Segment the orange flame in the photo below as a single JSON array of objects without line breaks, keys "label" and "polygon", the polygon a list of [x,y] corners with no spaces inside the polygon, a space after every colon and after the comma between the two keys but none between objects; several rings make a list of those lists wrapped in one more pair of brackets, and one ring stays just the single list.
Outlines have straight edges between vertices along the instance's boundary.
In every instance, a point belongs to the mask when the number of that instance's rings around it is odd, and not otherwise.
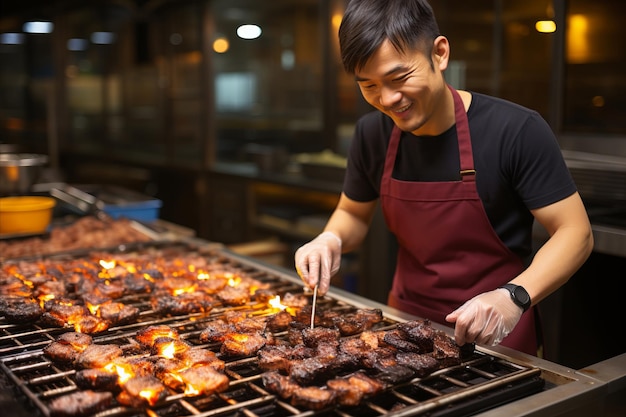
[{"label": "orange flame", "polygon": [[278,295],[277,295],[269,300],[268,301],[269,306],[275,309],[280,310],[284,310],[288,307],[287,306],[281,303],[280,296]]},{"label": "orange flame", "polygon": [[99,263],[104,269],[111,269],[115,267],[116,265],[116,261],[114,260],[108,261],[104,260],[100,260]]}]

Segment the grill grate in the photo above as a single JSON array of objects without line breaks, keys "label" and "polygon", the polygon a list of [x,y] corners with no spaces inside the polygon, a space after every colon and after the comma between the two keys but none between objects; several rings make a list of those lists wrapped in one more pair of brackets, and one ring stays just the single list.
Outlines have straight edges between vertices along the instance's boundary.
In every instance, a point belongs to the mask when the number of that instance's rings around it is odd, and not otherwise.
[{"label": "grill grate", "polygon": [[[205,396],[189,397],[172,392],[161,405],[146,409],[133,409],[116,403],[106,410],[97,414],[98,417],[140,416],[145,417],[238,416],[253,417],[276,416],[335,416],[339,417],[395,415],[453,416],[467,415],[482,409],[487,409],[541,391],[544,385],[539,369],[520,365],[476,351],[473,355],[460,365],[439,370],[427,377],[396,385],[354,407],[339,406],[316,412],[291,405],[265,389],[261,378],[263,371],[258,367],[256,357],[236,359],[223,358],[226,362],[224,371],[230,380],[229,388],[221,393]],[[62,333],[73,329],[48,328],[37,325],[15,325],[0,319],[0,368],[29,403],[45,417],[50,415],[49,403],[57,396],[79,390],[73,379],[77,370],[53,362],[43,355],[42,349]],[[181,339],[194,346],[203,347],[219,353],[219,344],[204,344],[198,339],[204,324],[234,309],[243,310],[252,315],[267,314],[265,304],[252,301],[245,305],[236,307],[216,306],[207,314],[198,313],[181,316],[161,316],[153,310],[146,294],[124,296],[118,301],[138,307],[141,312],[137,322],[110,328],[105,333],[92,337],[95,344],[115,344],[130,353],[136,331],[147,326],[164,324],[176,329]],[[206,252],[200,247],[185,244],[170,253],[197,251],[207,257],[242,270],[261,282],[268,284],[273,292],[278,294],[303,292],[302,283],[249,260],[214,248]],[[348,312],[357,308],[348,302],[328,295],[318,300],[320,309],[329,309]],[[398,322],[385,316],[383,322],[377,324],[375,329],[393,329]],[[286,337],[285,333],[276,333],[274,337]]]}]

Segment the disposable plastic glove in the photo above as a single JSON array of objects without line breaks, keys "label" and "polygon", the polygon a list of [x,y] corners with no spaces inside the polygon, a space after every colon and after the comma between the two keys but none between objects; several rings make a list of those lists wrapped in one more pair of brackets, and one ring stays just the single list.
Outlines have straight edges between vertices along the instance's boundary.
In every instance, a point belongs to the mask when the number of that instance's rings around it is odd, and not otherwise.
[{"label": "disposable plastic glove", "polygon": [[473,342],[493,346],[498,344],[512,331],[519,321],[524,310],[514,303],[507,289],[497,289],[492,291],[480,294],[468,301],[446,317],[446,321],[456,323],[454,335],[456,343],[460,345]]},{"label": "disposable plastic glove", "polygon": [[340,238],[330,231],[326,231],[317,236],[316,238],[299,248],[295,254],[295,264],[297,272],[306,284],[312,289],[318,283],[318,295],[324,295],[328,291],[331,277],[338,271],[340,266],[342,242]]}]

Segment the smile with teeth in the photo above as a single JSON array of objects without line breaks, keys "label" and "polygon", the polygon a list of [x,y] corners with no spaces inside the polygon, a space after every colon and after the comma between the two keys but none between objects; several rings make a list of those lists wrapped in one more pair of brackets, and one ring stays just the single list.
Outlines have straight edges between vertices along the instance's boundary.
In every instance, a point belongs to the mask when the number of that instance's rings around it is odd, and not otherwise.
[{"label": "smile with teeth", "polygon": [[401,113],[407,110],[411,107],[411,104],[409,104],[403,107],[392,110],[395,113]]}]

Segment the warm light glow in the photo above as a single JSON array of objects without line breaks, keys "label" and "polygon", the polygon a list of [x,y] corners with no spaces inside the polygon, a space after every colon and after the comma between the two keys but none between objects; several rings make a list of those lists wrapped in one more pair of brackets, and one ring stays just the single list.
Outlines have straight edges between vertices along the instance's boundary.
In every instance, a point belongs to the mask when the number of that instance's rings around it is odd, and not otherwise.
[{"label": "warm light glow", "polygon": [[603,96],[594,96],[592,99],[592,106],[596,107],[597,108],[604,107],[605,103],[605,100]]},{"label": "warm light glow", "polygon": [[230,277],[228,281],[228,285],[233,287],[238,285],[241,281],[241,279],[242,278],[233,276],[234,277]]},{"label": "warm light glow", "polygon": [[44,303],[47,301],[55,299],[55,295],[53,294],[43,294],[38,297],[39,301],[40,299],[40,303],[43,307],[43,303]]},{"label": "warm light glow", "polygon": [[173,295],[176,296],[187,293],[192,293],[196,291],[196,287],[195,286],[191,286],[191,287],[180,288],[178,289],[174,289],[172,292]]},{"label": "warm light glow", "polygon": [[589,28],[589,20],[585,15],[579,14],[571,14],[568,20],[567,39],[566,43],[567,47],[567,61],[570,63],[584,63],[588,61],[590,57]]},{"label": "warm light glow", "polygon": [[191,384],[187,384],[185,389],[184,394],[188,396],[196,396],[200,394],[201,392],[192,385]]},{"label": "warm light glow", "polygon": [[144,279],[150,282],[155,282],[155,279],[148,274],[146,273],[144,273],[143,276]]},{"label": "warm light glow", "polygon": [[535,27],[538,32],[543,33],[552,33],[556,31],[556,24],[554,21],[550,20],[541,20],[536,22]]},{"label": "warm light glow", "polygon": [[211,278],[210,274],[209,274],[205,272],[199,272],[197,276],[197,279],[200,280],[207,280]]},{"label": "warm light glow", "polygon": [[275,309],[284,310],[288,307],[280,302],[280,296],[278,296],[278,295],[267,301],[269,305],[270,306]]},{"label": "warm light glow", "polygon": [[104,370],[111,373],[116,373],[118,376],[118,381],[121,385],[133,377],[134,377],[134,373],[130,366],[124,366],[120,364],[112,363],[105,365]]},{"label": "warm light glow", "polygon": [[335,15],[334,13],[331,19],[332,26],[333,26],[337,31],[341,23],[343,17],[342,14],[336,13]]},{"label": "warm light glow", "polygon": [[213,50],[217,53],[224,53],[228,51],[229,47],[229,43],[227,39],[225,38],[218,38],[214,40],[213,45]]},{"label": "warm light glow", "polygon": [[174,342],[172,342],[168,344],[161,350],[160,356],[162,356],[169,359],[173,359],[176,352]]},{"label": "warm light glow", "polygon": [[114,260],[109,261],[101,260],[100,259],[99,264],[105,269],[111,269],[115,267],[116,265],[116,261]]},{"label": "warm light glow", "polygon": [[152,390],[143,390],[139,392],[138,396],[143,398],[147,400],[150,405],[154,405],[158,399],[158,393]]},{"label": "warm light glow", "polygon": [[92,315],[96,315],[97,311],[98,312],[100,305],[95,305],[91,303],[87,302],[85,304],[88,309]]}]

